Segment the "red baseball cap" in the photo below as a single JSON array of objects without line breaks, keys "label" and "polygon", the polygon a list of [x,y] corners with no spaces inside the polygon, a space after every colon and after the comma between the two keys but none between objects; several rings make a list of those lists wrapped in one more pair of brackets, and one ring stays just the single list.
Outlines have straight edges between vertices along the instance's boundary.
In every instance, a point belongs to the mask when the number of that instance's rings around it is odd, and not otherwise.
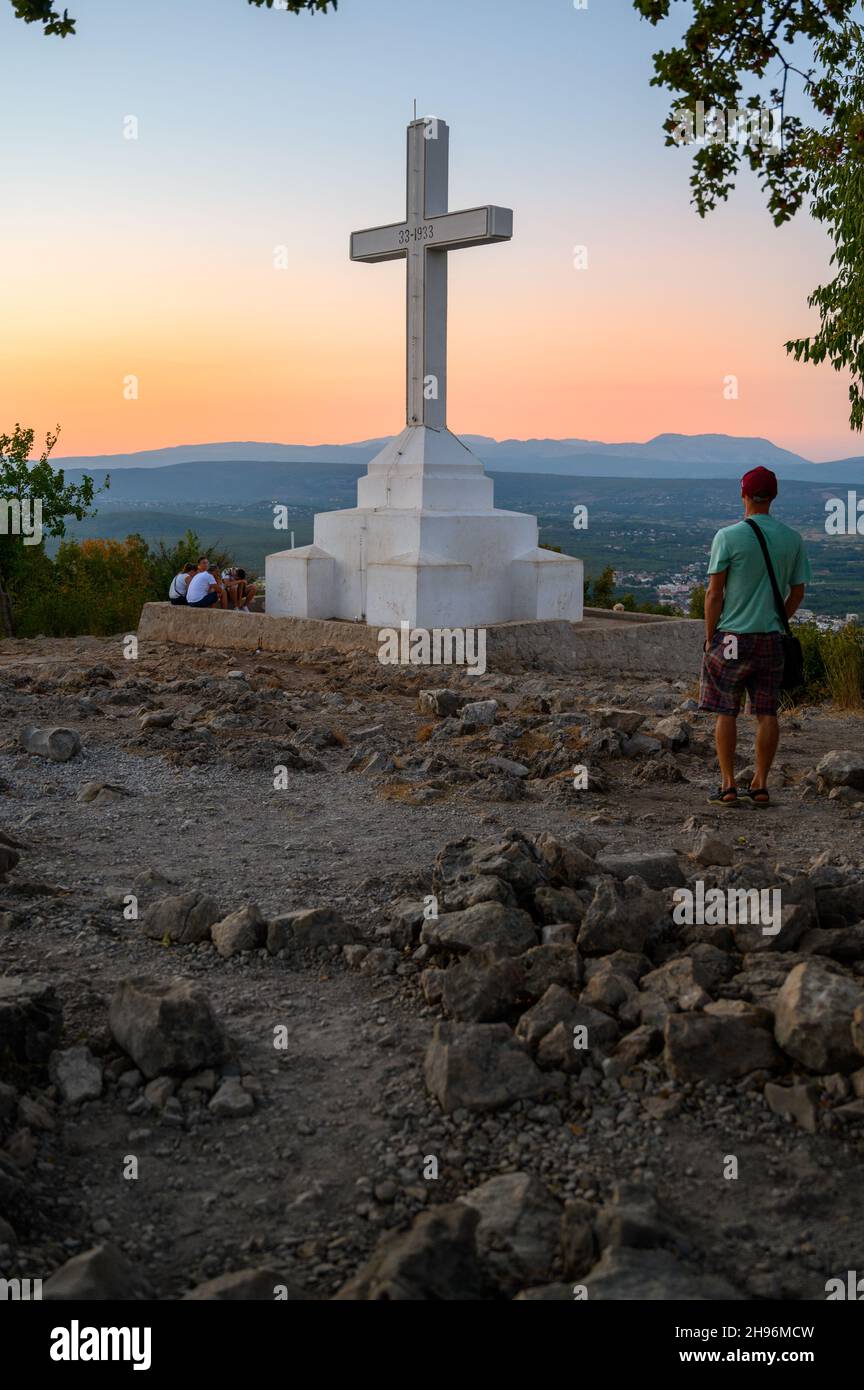
[{"label": "red baseball cap", "polygon": [[778,492],[778,481],[774,472],[764,467],[760,466],[746,472],[741,481],[742,494],[746,497],[772,499],[776,497]]}]

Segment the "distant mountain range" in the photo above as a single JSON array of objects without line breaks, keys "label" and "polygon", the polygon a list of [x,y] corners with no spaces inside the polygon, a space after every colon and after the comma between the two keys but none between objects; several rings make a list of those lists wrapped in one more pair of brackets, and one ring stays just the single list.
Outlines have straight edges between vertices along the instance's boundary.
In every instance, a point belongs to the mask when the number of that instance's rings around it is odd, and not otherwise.
[{"label": "distant mountain range", "polygon": [[[666,433],[643,443],[612,444],[576,439],[497,440],[483,435],[461,436],[491,471],[567,475],[571,476],[674,479],[735,477],[760,464],[773,469],[781,479],[821,483],[864,483],[864,456],[817,463],[778,447],[767,439],[738,437],[719,434],[687,435]],[[347,444],[310,446],[251,442],[227,442],[187,445],[128,454],[57,458],[52,462],[65,470],[108,471],[166,469],[182,465],[198,467],[225,463],[294,464],[365,466],[388,440],[384,437]],[[147,487],[149,496],[158,495]]]}]

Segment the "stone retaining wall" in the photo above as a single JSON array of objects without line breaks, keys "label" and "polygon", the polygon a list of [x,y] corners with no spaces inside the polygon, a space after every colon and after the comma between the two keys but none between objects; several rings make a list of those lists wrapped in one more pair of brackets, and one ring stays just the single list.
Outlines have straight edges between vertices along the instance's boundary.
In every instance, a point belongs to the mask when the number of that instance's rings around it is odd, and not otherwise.
[{"label": "stone retaining wall", "polygon": [[[489,670],[530,669],[660,675],[697,678],[704,630],[701,622],[688,619],[664,619],[644,623],[637,614],[631,623],[618,613],[611,619],[601,610],[586,610],[586,620],[578,625],[562,621],[503,623],[487,627],[487,666]],[[378,651],[378,629],[343,621],[302,619],[208,609],[196,610],[164,603],[148,603],[143,608],[138,634],[140,640],[176,643],[195,647],[309,654],[326,649],[333,651]]]}]

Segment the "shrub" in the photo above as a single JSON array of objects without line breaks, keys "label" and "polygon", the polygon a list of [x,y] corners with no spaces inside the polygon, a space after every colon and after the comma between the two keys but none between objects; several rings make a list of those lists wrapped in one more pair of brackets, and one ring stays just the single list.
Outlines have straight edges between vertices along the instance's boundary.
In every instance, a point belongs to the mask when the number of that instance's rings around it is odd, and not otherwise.
[{"label": "shrub", "polygon": [[[135,630],[144,602],[165,600],[171,579],[188,562],[194,562],[202,552],[200,539],[191,531],[182,540],[168,550],[162,542],[152,551],[140,535],[131,535],[124,541],[98,539],[62,542],[53,561],[41,547],[31,549],[12,595],[16,635],[23,637],[92,635],[105,636]],[[223,568],[232,561],[229,555],[208,551],[213,562]]]},{"label": "shrub", "polygon": [[838,632],[821,631],[814,623],[795,625],[794,632],[801,642],[804,660],[805,684],[795,697],[798,702],[818,703],[830,698],[838,708],[849,709],[860,708],[864,702],[864,628],[849,624]]}]

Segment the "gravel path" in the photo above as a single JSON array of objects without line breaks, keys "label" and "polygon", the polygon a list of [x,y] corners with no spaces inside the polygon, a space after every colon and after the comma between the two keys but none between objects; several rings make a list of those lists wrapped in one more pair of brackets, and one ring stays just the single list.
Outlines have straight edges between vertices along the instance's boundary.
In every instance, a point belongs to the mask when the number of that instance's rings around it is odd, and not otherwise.
[{"label": "gravel path", "polygon": [[[30,1136],[34,1198],[19,1232],[21,1270],[43,1277],[69,1256],[109,1237],[143,1268],[159,1297],[177,1297],[203,1279],[251,1264],[271,1269],[316,1297],[329,1297],[352,1275],[386,1228],[403,1228],[425,1204],[448,1200],[490,1174],[520,1167],[541,1175],[553,1193],[598,1202],[623,1181],[648,1184],[687,1234],[694,1265],[720,1272],[748,1297],[819,1298],[826,1278],[860,1265],[864,1220],[860,1200],[861,1137],[802,1133],[766,1111],[760,1094],[722,1086],[686,1092],[679,1112],[647,1124],[627,1088],[608,1084],[588,1117],[575,1107],[518,1105],[493,1117],[442,1116],[422,1086],[422,1057],[438,1010],[425,1002],[410,960],[393,975],[348,969],[338,948],[316,960],[276,960],[263,951],[223,960],[209,947],[160,946],[123,915],[123,900],[146,868],[216,898],[227,912],[254,902],[267,918],[318,904],[335,907],[372,943],[396,897],[427,890],[434,855],[453,838],[494,836],[504,827],[565,837],[583,827],[613,848],[692,850],[695,824],[719,828],[742,856],[805,866],[823,852],[860,865],[863,847],[861,811],[819,798],[800,800],[800,779],[829,749],[860,748],[860,718],[806,709],[785,720],[776,806],[767,812],[710,810],[703,797],[713,778],[706,728],[696,720],[690,750],[674,756],[686,782],[635,782],[635,763],[602,763],[607,790],[572,793],[566,766],[510,801],[510,783],[470,773],[496,752],[518,760],[548,743],[549,708],[584,713],[601,704],[638,709],[658,719],[692,694],[679,683],[586,681],[578,690],[544,673],[493,673],[467,686],[528,728],[512,743],[494,748],[483,733],[467,739],[428,737],[433,720],[417,711],[417,689],[431,683],[378,667],[368,659],[285,658],[142,648],[138,662],[124,662],[119,639],[0,644],[0,828],[26,845],[20,866],[0,895],[14,922],[0,932],[0,975],[37,975],[54,983],[64,1008],[66,1040],[111,1056],[106,1007],[118,980],[132,974],[198,978],[239,1046],[241,1068],[258,1090],[254,1115],[224,1120],[203,1109],[179,1124],[145,1111],[115,1089]],[[54,723],[76,727],[84,748],[70,763],[55,764],[20,753],[20,728]],[[347,767],[358,750],[395,759],[394,769],[377,774]],[[272,784],[285,750],[300,752],[311,770],[289,770],[284,791]],[[422,761],[440,754],[467,772],[440,779]],[[76,798],[89,781],[122,789],[88,804]],[[175,727],[140,730],[147,711],[174,712]],[[724,1155],[736,1154],[742,1178],[723,1180]],[[428,1154],[440,1160],[437,1183],[421,1176]],[[123,1181],[128,1155],[139,1157],[139,1180]],[[287,1027],[287,1048],[274,1049],[274,1028]],[[579,761],[578,729],[566,754]]]}]

